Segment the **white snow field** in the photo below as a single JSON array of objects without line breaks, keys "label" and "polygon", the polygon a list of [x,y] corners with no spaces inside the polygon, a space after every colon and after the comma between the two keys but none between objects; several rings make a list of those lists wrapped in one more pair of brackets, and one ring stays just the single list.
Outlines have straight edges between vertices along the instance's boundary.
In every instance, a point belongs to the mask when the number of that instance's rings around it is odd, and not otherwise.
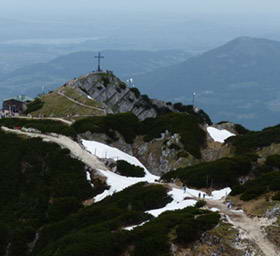
[{"label": "white snow field", "polygon": [[156,217],[157,217],[162,213],[166,211],[170,211],[174,210],[183,209],[189,206],[193,206],[196,204],[197,200],[192,198],[198,198],[200,193],[202,199],[204,193],[205,195],[205,199],[218,200],[220,200],[226,196],[231,192],[231,188],[227,188],[217,191],[213,191],[211,196],[209,196],[203,192],[201,191],[186,188],[185,192],[184,189],[173,188],[168,194],[173,198],[173,201],[166,205],[165,207],[148,211],[146,212]]},{"label": "white snow field", "polygon": [[224,143],[227,138],[234,136],[236,136],[236,135],[228,131],[229,130],[221,129],[221,130],[214,127],[207,127],[207,131],[212,139],[216,142],[223,143]]},{"label": "white snow field", "polygon": [[[139,166],[144,168],[146,175],[140,178],[128,177],[122,176],[113,172],[99,169],[100,174],[107,178],[106,182],[110,187],[109,189],[98,195],[94,198],[95,202],[99,202],[108,196],[121,191],[128,187],[140,182],[146,182],[154,184],[161,184],[155,181],[160,179],[160,177],[151,174],[139,160],[132,156],[120,150],[98,142],[92,141],[82,140],[84,147],[90,152],[98,157],[103,158],[106,156],[106,158],[111,158],[115,160],[124,160],[134,165]],[[201,195],[201,199],[204,193],[206,199],[219,200],[226,196],[231,192],[231,188],[226,188],[222,190],[217,191],[213,191],[211,196],[206,195],[204,192],[197,190],[187,188],[183,189],[177,188],[172,188],[168,193],[174,200],[165,206],[165,207],[148,211],[146,212],[156,217],[157,217],[162,213],[166,211],[176,210],[185,208],[189,206],[194,206],[197,201],[196,199]]]},{"label": "white snow field", "polygon": [[[99,142],[94,141],[82,140],[82,142],[86,149],[92,154],[100,158],[109,158],[115,160],[124,160],[134,165],[139,166],[143,168],[147,171],[144,165],[136,158],[118,149]],[[156,176],[155,176],[153,177],[160,178]]]},{"label": "white snow field", "polygon": [[94,198],[96,202],[100,201],[108,196],[121,191],[128,187],[141,182],[155,183],[156,180],[159,180],[160,177],[151,174],[140,161],[136,158],[116,148],[97,142],[93,141],[81,140],[84,146],[90,153],[95,155],[101,158],[110,158],[116,160],[124,160],[134,165],[144,168],[145,172],[145,176],[140,178],[131,177],[127,177],[119,175],[110,171],[98,170],[101,174],[107,178],[107,183],[110,187],[109,189],[104,191],[103,193],[98,195]]}]

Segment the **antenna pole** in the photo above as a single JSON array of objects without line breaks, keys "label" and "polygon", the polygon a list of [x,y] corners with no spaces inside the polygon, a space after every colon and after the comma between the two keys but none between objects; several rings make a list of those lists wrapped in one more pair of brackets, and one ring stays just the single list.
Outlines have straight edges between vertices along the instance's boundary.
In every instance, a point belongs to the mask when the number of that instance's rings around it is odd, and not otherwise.
[{"label": "antenna pole", "polygon": [[194,108],[195,106],[195,98],[196,94],[197,93],[193,92],[193,97],[192,104]]}]

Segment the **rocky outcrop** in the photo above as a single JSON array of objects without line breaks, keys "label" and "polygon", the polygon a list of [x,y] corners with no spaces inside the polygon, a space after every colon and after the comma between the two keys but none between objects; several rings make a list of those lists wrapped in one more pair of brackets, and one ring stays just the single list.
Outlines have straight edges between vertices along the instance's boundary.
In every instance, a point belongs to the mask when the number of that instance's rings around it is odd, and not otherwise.
[{"label": "rocky outcrop", "polygon": [[242,239],[240,232],[231,225],[225,222],[221,222],[217,227],[203,234],[199,241],[197,241],[194,243],[186,246],[182,245],[181,246],[173,244],[171,248],[173,256],[234,256],[264,256],[256,244],[251,241],[247,239]]},{"label": "rocky outcrop", "polygon": [[168,104],[162,101],[148,98],[149,97],[145,95],[141,95],[138,89],[129,87],[111,72],[107,71],[108,72],[98,72],[90,73],[79,78],[69,81],[65,86],[70,86],[79,90],[83,92],[85,96],[89,96],[95,100],[99,102],[104,103],[107,107],[107,112],[112,113],[131,112],[135,114],[139,119],[143,120],[150,117],[156,117],[160,112],[169,111],[175,111],[172,104]]},{"label": "rocky outcrop", "polygon": [[[146,167],[152,173],[159,176],[172,170],[182,167],[190,166],[194,164],[199,163],[200,161],[184,150],[183,146],[180,141],[180,136],[177,134],[172,134],[167,131],[164,133],[162,133],[161,138],[155,139],[149,142],[145,142],[142,136],[136,137],[133,144],[127,144],[121,135],[117,133],[118,140],[114,141],[104,134],[91,134],[89,131],[81,135],[80,134],[80,138],[97,141],[103,143],[109,144],[110,146],[115,147],[129,154],[134,156],[140,160]],[[104,154],[104,158],[106,157]]]}]

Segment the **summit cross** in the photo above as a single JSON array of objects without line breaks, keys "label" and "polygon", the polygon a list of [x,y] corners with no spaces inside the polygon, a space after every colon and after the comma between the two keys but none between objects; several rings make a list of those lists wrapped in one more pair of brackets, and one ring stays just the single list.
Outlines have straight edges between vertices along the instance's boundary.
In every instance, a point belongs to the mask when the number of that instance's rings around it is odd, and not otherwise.
[{"label": "summit cross", "polygon": [[97,71],[99,72],[103,71],[101,69],[101,59],[104,59],[104,55],[103,57],[99,51],[98,56],[96,56],[94,57],[98,59],[98,67]]}]

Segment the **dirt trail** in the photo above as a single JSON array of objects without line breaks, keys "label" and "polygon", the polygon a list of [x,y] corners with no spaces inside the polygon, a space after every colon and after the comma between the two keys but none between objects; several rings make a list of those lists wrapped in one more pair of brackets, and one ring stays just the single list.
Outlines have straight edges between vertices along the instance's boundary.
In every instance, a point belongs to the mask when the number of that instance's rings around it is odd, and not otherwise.
[{"label": "dirt trail", "polygon": [[66,98],[67,99],[72,102],[83,107],[90,109],[101,111],[105,113],[106,115],[106,110],[104,108],[100,108],[92,106],[87,105],[76,100],[70,97],[65,95],[65,94],[60,91],[57,91],[59,92],[55,92],[59,95]]},{"label": "dirt trail", "polygon": [[50,120],[59,121],[64,123],[70,126],[70,124],[71,126],[73,122],[72,122],[68,120],[62,119],[64,118],[52,117],[35,117],[21,116],[18,116],[14,117],[10,117],[12,118],[16,118],[14,119],[19,118],[23,119],[38,120]]},{"label": "dirt trail", "polygon": [[264,222],[257,218],[249,218],[244,212],[231,209],[228,209],[222,200],[206,200],[209,208],[215,208],[219,209],[220,213],[226,215],[228,221],[241,231],[241,237],[246,238],[254,242],[266,256],[280,256],[280,250],[273,245],[266,237],[262,229],[265,225],[266,226],[273,224],[268,221]]},{"label": "dirt trail", "polygon": [[[265,256],[280,256],[280,250],[273,245],[265,236],[261,228],[265,226],[272,224],[270,223],[265,223],[256,218],[254,219],[248,217],[245,213],[241,211],[237,211],[233,209],[228,209],[224,203],[224,200],[216,200],[206,199],[207,205],[210,208],[217,208],[221,214],[223,214],[227,217],[228,221],[241,231],[242,238],[246,238],[252,241],[259,246],[260,250],[264,253]],[[67,137],[62,135],[48,135],[36,133],[23,132],[23,131],[11,129],[5,127],[1,127],[2,130],[12,133],[37,138],[41,138],[47,141],[53,142],[62,146],[70,150],[71,153],[78,159],[93,169],[97,169],[106,170],[106,168],[102,162],[79,145],[78,143]],[[193,197],[193,199],[199,200],[199,198]]]},{"label": "dirt trail", "polygon": [[85,164],[93,169],[98,170],[96,169],[106,170],[106,168],[102,162],[96,157],[81,147],[78,143],[74,141],[70,138],[62,135],[48,135],[36,133],[25,132],[18,130],[10,129],[5,127],[1,127],[1,129],[7,132],[13,133],[16,134],[23,135],[35,138],[41,138],[46,141],[53,142],[59,145],[68,149],[69,149],[73,156],[81,161]]}]

